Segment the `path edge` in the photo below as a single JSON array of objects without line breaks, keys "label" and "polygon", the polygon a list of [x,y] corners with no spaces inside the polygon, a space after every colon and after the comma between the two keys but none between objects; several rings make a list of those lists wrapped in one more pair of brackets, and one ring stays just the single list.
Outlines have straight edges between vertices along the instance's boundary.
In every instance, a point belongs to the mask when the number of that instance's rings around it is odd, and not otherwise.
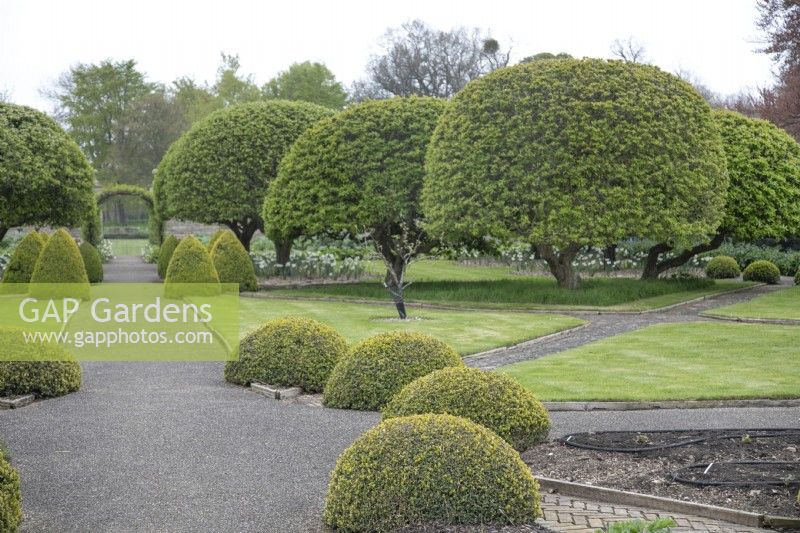
[{"label": "path edge", "polygon": [[800,399],[786,398],[788,399],[746,399],[714,400],[679,400],[655,401],[542,401],[543,405],[551,412],[590,411],[619,411],[689,409],[740,408],[765,408],[788,407],[800,407]]}]

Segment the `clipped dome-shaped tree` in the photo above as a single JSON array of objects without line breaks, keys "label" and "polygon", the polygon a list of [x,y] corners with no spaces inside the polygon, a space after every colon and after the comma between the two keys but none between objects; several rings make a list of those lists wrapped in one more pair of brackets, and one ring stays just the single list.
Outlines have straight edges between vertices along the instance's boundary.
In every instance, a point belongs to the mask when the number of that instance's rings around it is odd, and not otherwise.
[{"label": "clipped dome-shaped tree", "polygon": [[709,105],[688,83],[653,66],[618,61],[555,59],[503,68],[469,83],[448,105],[430,142],[422,205],[430,233],[453,242],[491,237],[503,240],[523,240],[535,246],[540,257],[545,260],[560,287],[576,288],[580,283],[571,262],[584,245],[610,245],[634,234],[661,242],[685,239],[713,231],[720,221],[727,180],[724,155]]},{"label": "clipped dome-shaped tree", "polygon": [[83,259],[77,244],[70,234],[64,229],[59,229],[49,237],[40,254],[31,277],[30,292],[32,296],[44,298],[59,298],[68,297],[88,299],[90,291],[89,281]]},{"label": "clipped dome-shaped tree", "polygon": [[400,317],[405,318],[403,295],[405,267],[424,242],[424,234],[417,223],[421,217],[419,198],[424,176],[424,158],[431,135],[445,107],[444,101],[432,98],[407,97],[361,103],[317,124],[305,132],[291,148],[279,167],[278,176],[268,192],[263,210],[268,232],[292,239],[300,235],[339,234],[346,231],[353,235],[368,233],[387,267],[385,283],[397,306]]},{"label": "clipped dome-shaped tree", "polygon": [[429,413],[449,414],[467,418],[492,430],[519,451],[523,451],[546,438],[551,425],[548,412],[533,394],[508,375],[463,367],[452,367],[435,371],[412,382],[401,389],[382,410],[384,420],[397,417]]},{"label": "clipped dome-shaped tree", "polygon": [[[45,242],[41,235],[35,231],[31,231],[18,243],[3,274],[3,278],[2,282],[5,284],[26,284],[30,282],[33,271],[37,261]],[[7,285],[2,292],[27,292],[27,288],[23,285],[18,286],[14,285]]]},{"label": "clipped dome-shaped tree", "polygon": [[452,347],[433,337],[423,334],[399,331],[380,334],[366,339],[357,344],[335,367],[324,389],[324,404],[330,407],[366,410],[378,410],[383,406],[403,387],[418,378],[444,367],[463,366],[463,362],[458,354]]},{"label": "clipped dome-shaped tree", "polygon": [[743,281],[753,281],[771,284],[778,284],[780,281],[781,273],[778,267],[770,261],[766,260],[756,260],[748,265],[743,272]]},{"label": "clipped dome-shaped tree", "polygon": [[207,247],[210,254],[217,240],[224,234],[230,231],[225,229],[219,229],[213,233],[209,240]]},{"label": "clipped dome-shaped tree", "polygon": [[[251,238],[256,230],[263,230],[262,205],[270,182],[274,179],[279,162],[296,138],[319,119],[331,115],[333,111],[310,103],[275,100],[271,101],[234,105],[215,112],[197,122],[172,145],[157,169],[154,189],[159,216],[177,218],[211,224],[228,225],[248,251]],[[285,243],[276,243],[277,249]]]},{"label": "clipped dome-shaped tree", "polygon": [[0,240],[10,228],[24,225],[43,226],[76,226],[81,224],[94,201],[93,192],[94,172],[76,143],[55,121],[43,113],[28,107],[0,102],[0,189],[4,191],[0,197]]},{"label": "clipped dome-shaped tree", "polygon": [[83,241],[79,247],[80,252],[84,262],[88,279],[90,283],[97,283],[102,282],[104,273],[102,263],[102,259],[97,249],[87,241]]},{"label": "clipped dome-shaped tree", "polygon": [[730,279],[738,277],[741,273],[741,270],[737,262],[734,258],[729,256],[720,255],[712,258],[707,264],[705,270],[706,276],[711,279]]},{"label": "clipped dome-shaped tree", "polygon": [[216,240],[211,251],[211,257],[221,283],[237,283],[240,291],[258,291],[258,284],[252,260],[247,252],[231,231],[225,230]]},{"label": "clipped dome-shaped tree", "polygon": [[238,360],[227,361],[225,372],[226,380],[239,384],[246,385],[254,381],[272,385],[301,387],[306,392],[321,392],[335,365],[346,353],[348,348],[346,340],[330,326],[311,319],[299,317],[287,317],[269,321],[262,325],[259,329],[248,334],[240,342]]},{"label": "clipped dome-shaped tree", "polygon": [[452,525],[516,525],[533,523],[541,514],[539,487],[529,468],[511,446],[488,429],[464,418],[441,414],[428,414],[390,419],[367,431],[341,454],[331,476],[324,511],[324,519],[327,525],[343,531],[392,531],[407,527],[446,527]]},{"label": "clipped dome-shaped tree", "polygon": [[[698,244],[676,252],[672,251],[674,247],[665,243],[659,244],[650,250],[648,264],[643,277],[655,277],[669,269],[683,265],[698,254],[716,249],[728,238],[746,241],[753,241],[764,238],[780,239],[800,233],[800,161],[800,146],[787,132],[768,121],[746,117],[736,112],[725,110],[714,110],[714,118],[722,137],[730,183],[727,192],[723,218],[720,224],[708,233],[711,237]],[[665,258],[667,252],[673,254]]]},{"label": "clipped dome-shaped tree", "polygon": [[157,264],[158,277],[165,278],[170,261],[174,252],[180,241],[173,235],[169,235],[160,246]]},{"label": "clipped dome-shaped tree", "polygon": [[28,394],[34,394],[40,397],[55,397],[79,390],[81,383],[82,372],[79,364],[61,345],[53,343],[38,343],[26,342],[22,330],[0,328],[0,396],[10,396]]},{"label": "clipped dome-shaped tree", "polygon": [[170,297],[179,297],[194,294],[216,294],[220,291],[219,278],[211,258],[204,245],[193,234],[183,238],[175,249],[168,266],[165,279],[165,296]]},{"label": "clipped dome-shaped tree", "polygon": [[11,464],[4,450],[0,449],[0,531],[15,533],[22,520],[21,491],[21,484],[20,477],[18,473]]}]

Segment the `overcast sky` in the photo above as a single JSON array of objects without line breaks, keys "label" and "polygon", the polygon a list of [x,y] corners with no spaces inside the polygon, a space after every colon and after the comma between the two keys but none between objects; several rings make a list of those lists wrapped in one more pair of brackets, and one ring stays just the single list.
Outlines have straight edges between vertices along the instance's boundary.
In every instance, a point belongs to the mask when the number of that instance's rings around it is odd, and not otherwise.
[{"label": "overcast sky", "polygon": [[567,52],[575,56],[609,57],[612,40],[631,36],[643,43],[652,62],[672,72],[679,68],[691,70],[712,90],[731,94],[743,88],[767,84],[772,77],[769,57],[756,52],[760,35],[754,23],[756,17],[755,0],[562,0],[558,1],[492,0],[406,0],[391,3],[372,0],[297,0],[269,1],[221,0],[216,1],[140,0],[0,0],[0,90],[10,91],[12,101],[49,111],[53,106],[38,93],[71,65],[111,58],[117,60],[134,58],[151,81],[167,82],[184,75],[200,80],[213,80],[222,51],[239,54],[244,73],[252,73],[260,85],[293,62],[308,60],[325,62],[345,85],[361,77],[367,60],[385,30],[417,17],[438,28],[464,26],[485,28],[504,46],[512,47],[512,62],[541,51]]}]

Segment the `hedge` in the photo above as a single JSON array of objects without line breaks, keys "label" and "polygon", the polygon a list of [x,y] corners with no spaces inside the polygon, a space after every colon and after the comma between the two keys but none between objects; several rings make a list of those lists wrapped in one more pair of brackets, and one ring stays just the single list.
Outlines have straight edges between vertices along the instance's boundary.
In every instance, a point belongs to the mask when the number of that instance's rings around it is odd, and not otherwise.
[{"label": "hedge", "polygon": [[59,396],[78,390],[81,385],[81,367],[60,344],[30,343],[24,341],[21,330],[7,329],[0,329],[0,396],[31,394],[41,397],[50,397]]},{"label": "hedge", "polygon": [[31,279],[31,295],[37,297],[50,298],[71,297],[88,299],[90,290],[89,281],[83,259],[80,251],[72,236],[64,229],[60,229],[51,235],[44,246],[35,266]]},{"label": "hedge", "polygon": [[230,230],[225,230],[217,237],[211,249],[211,257],[221,283],[237,283],[240,291],[258,291],[258,284],[253,263],[251,258],[241,243]]},{"label": "hedge", "polygon": [[157,267],[159,277],[163,279],[166,277],[167,269],[173,254],[180,241],[173,235],[169,235],[164,241],[159,249],[159,253]]},{"label": "hedge", "polygon": [[463,367],[453,367],[435,371],[412,382],[399,391],[382,410],[384,419],[418,414],[433,413],[449,414],[467,418],[492,430],[519,451],[523,451],[547,437],[551,424],[548,412],[533,394],[507,375]]},{"label": "hedge", "polygon": [[[45,241],[41,234],[35,231],[29,233],[20,241],[12,254],[3,276],[2,282],[6,284],[26,284],[30,282],[36,263],[41,252],[44,247]],[[7,293],[11,291],[20,292],[26,292],[27,288],[9,286],[5,288],[3,292]]]},{"label": "hedge", "polygon": [[416,379],[441,368],[464,365],[461,358],[453,348],[435,338],[424,334],[405,332],[389,332],[365,339],[353,348],[351,352],[336,365],[324,389],[324,404],[331,407],[367,410],[378,410],[384,405],[404,386]]},{"label": "hedge", "polygon": [[[191,294],[215,294],[219,292],[219,277],[209,254],[201,242],[194,235],[189,235],[181,240],[175,249],[169,262],[165,279],[165,296],[170,297],[179,297]],[[196,287],[190,287],[196,284],[202,284]]]},{"label": "hedge", "polygon": [[22,520],[21,491],[21,483],[19,474],[12,466],[5,452],[0,447],[0,531],[11,533],[15,532]]},{"label": "hedge", "polygon": [[85,266],[88,279],[90,283],[97,283],[102,282],[104,274],[102,263],[102,259],[97,249],[87,241],[84,241],[79,247],[80,252]]},{"label": "hedge", "polygon": [[707,277],[713,279],[729,279],[736,278],[741,274],[741,270],[736,260],[729,256],[720,255],[712,258],[708,263],[705,270]]},{"label": "hedge", "polygon": [[331,477],[324,510],[324,519],[327,525],[345,531],[388,531],[410,526],[442,527],[458,524],[473,524],[477,525],[506,524],[517,525],[531,523],[541,514],[539,486],[528,467],[513,448],[491,431],[466,419],[449,415],[429,414],[391,419],[366,432],[341,454]]},{"label": "hedge", "polygon": [[772,262],[764,260],[759,260],[751,263],[746,267],[743,273],[743,279],[746,281],[754,281],[772,284],[776,284],[780,282],[781,273],[777,266]]},{"label": "hedge", "polygon": [[225,229],[220,229],[216,231],[212,235],[207,245],[207,249],[211,254],[212,249],[219,238],[224,234],[231,230]]}]

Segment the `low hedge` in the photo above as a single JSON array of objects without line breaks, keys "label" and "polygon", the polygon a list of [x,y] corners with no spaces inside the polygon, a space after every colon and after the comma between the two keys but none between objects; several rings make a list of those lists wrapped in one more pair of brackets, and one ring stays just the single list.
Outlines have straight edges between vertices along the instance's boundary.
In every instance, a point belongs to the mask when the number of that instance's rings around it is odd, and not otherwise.
[{"label": "low hedge", "polygon": [[258,284],[252,260],[242,244],[230,230],[225,230],[217,237],[211,250],[211,257],[221,283],[237,283],[240,291],[257,291]]},{"label": "low hedge", "polygon": [[367,410],[378,410],[384,405],[403,387],[414,380],[436,370],[447,367],[464,366],[461,358],[453,348],[435,338],[422,334],[406,332],[389,332],[365,339],[353,348],[351,352],[336,365],[324,389],[324,404],[331,407]]},{"label": "low hedge", "polygon": [[794,284],[796,285],[800,285],[800,269],[799,267],[796,273],[795,272],[794,280]]},{"label": "low hedge", "polygon": [[194,294],[201,294],[206,295],[219,293],[219,278],[210,256],[201,242],[195,237],[190,235],[182,239],[174,251],[170,260],[165,279],[165,296],[170,297],[179,297]]},{"label": "low hedge", "polygon": [[12,533],[16,531],[22,520],[21,493],[21,484],[18,472],[14,469],[4,451],[0,447],[0,531]]},{"label": "low hedge", "polygon": [[0,329],[0,396],[9,395],[33,394],[40,397],[54,397],[77,391],[81,384],[81,367],[61,345],[55,344],[30,343],[25,341],[20,330],[8,329]]},{"label": "low hedge", "polygon": [[440,414],[431,414],[396,418],[385,421],[364,434],[342,453],[331,476],[324,512],[326,525],[346,531],[388,531],[410,526],[428,526],[509,524],[516,525],[531,523],[541,514],[539,486],[528,467],[513,448],[488,429],[464,418]]},{"label": "low hedge", "polygon": [[90,291],[89,281],[83,259],[80,250],[72,237],[65,229],[59,229],[47,240],[40,254],[31,277],[31,296],[43,298],[53,298],[70,297],[88,299]]},{"label": "low hedge", "polygon": [[225,377],[228,381],[244,385],[256,381],[271,385],[286,386],[298,386],[307,392],[317,392],[321,391],[335,365],[347,353],[347,342],[339,333],[329,326],[314,320],[300,317],[287,317],[266,322],[257,330],[245,336],[239,344],[239,358],[226,364]]},{"label": "low hedge", "polygon": [[167,269],[173,254],[180,241],[173,235],[169,235],[160,246],[157,267],[159,277],[163,279],[166,277]]},{"label": "low hedge", "polygon": [[[44,247],[45,240],[40,233],[33,231],[27,234],[17,245],[3,274],[2,282],[5,284],[26,284],[30,282],[36,263],[41,252]],[[7,293],[12,292],[27,292],[27,288],[10,285],[4,288],[3,292]]]},{"label": "low hedge", "polygon": [[449,414],[467,418],[493,431],[520,452],[547,438],[551,424],[548,412],[533,394],[507,375],[463,367],[452,367],[435,371],[412,382],[399,391],[382,410],[384,420],[416,414],[434,413]]},{"label": "low hedge", "polygon": [[85,240],[79,247],[80,252],[85,266],[88,279],[90,283],[97,283],[102,282],[104,274],[102,263],[102,259],[98,251],[92,244]]},{"label": "low hedge", "polygon": [[729,256],[720,255],[712,258],[706,265],[705,272],[707,277],[713,279],[730,279],[737,278],[741,273],[740,267],[734,258]]},{"label": "low hedge", "polygon": [[766,260],[758,260],[749,264],[745,269],[743,273],[743,279],[746,281],[754,281],[772,284],[776,284],[780,282],[781,272],[775,264]]}]

